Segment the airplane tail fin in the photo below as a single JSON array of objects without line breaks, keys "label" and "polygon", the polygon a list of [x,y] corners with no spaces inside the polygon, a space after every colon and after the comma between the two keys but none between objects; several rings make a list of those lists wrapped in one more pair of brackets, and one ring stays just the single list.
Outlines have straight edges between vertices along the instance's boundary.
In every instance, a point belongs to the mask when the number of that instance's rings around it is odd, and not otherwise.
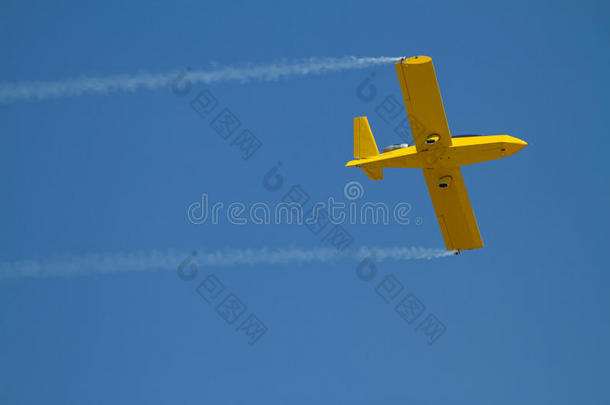
[{"label": "airplane tail fin", "polygon": [[377,156],[379,152],[368,122],[367,117],[354,117],[354,158],[359,159]]},{"label": "airplane tail fin", "polygon": [[[368,121],[367,117],[354,117],[354,159],[361,159],[373,157],[379,155],[379,152]],[[375,180],[383,180],[383,171],[382,167],[367,165],[362,165],[361,168],[370,179]]]}]

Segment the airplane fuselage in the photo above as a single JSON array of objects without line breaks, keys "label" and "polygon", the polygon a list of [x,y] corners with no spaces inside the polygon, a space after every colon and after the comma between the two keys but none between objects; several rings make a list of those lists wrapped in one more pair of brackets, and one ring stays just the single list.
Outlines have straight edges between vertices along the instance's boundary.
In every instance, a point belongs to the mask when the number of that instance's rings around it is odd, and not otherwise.
[{"label": "airplane fuselage", "polygon": [[451,137],[451,146],[431,145],[411,146],[383,153],[373,157],[349,161],[347,166],[376,165],[386,168],[453,168],[507,157],[523,149],[528,144],[517,138],[507,135],[492,135],[490,136],[465,136]]}]

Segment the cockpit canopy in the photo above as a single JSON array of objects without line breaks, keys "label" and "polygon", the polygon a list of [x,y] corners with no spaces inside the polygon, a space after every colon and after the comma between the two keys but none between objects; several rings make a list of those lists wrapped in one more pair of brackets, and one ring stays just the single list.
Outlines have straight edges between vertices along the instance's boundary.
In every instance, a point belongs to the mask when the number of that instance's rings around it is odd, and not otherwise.
[{"label": "cockpit canopy", "polygon": [[405,148],[409,146],[407,143],[403,143],[399,144],[394,144],[387,146],[383,149],[383,153],[384,153],[400,149]]}]

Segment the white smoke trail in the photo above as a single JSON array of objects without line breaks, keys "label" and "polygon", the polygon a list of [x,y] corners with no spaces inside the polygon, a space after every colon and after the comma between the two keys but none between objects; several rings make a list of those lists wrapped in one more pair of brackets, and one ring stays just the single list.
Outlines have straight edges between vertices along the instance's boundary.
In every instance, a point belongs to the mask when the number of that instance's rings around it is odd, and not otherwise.
[{"label": "white smoke trail", "polygon": [[[40,81],[9,83],[0,83],[0,103],[11,103],[20,101],[39,100],[89,94],[106,94],[112,92],[126,91],[132,92],[138,89],[156,89],[168,85],[181,75],[180,71],[156,74],[140,73],[131,75],[124,74],[102,77],[85,77],[54,81]],[[347,56],[339,58],[312,58],[304,60],[290,61],[284,60],[265,65],[245,64],[237,66],[230,66],[207,70],[198,70],[187,72],[184,78],[194,84],[201,83],[206,84],[230,81],[246,82],[251,80],[266,81],[274,81],[285,77],[317,75],[329,72],[334,72],[364,68],[380,64],[390,63],[399,59],[398,57],[361,57]]]},{"label": "white smoke trail", "polygon": [[389,260],[398,261],[417,259],[431,259],[453,255],[453,252],[437,248],[407,247],[377,248],[362,247],[354,250],[346,250],[339,254],[332,248],[320,248],[304,249],[296,248],[274,249],[233,249],[211,252],[199,252],[194,255],[182,252],[168,251],[163,252],[159,251],[78,256],[59,259],[39,260],[25,260],[0,263],[0,279],[69,276],[162,270],[175,270],[185,260],[198,266],[228,266],[266,264],[270,265],[321,262],[325,263],[343,260],[360,260],[373,254],[377,261]]}]

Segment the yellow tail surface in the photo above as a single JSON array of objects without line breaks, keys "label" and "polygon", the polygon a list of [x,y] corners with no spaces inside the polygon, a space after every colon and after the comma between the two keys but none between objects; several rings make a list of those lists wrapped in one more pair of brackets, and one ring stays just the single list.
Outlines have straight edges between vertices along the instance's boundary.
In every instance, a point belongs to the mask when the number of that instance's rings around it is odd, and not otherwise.
[{"label": "yellow tail surface", "polygon": [[[354,117],[354,159],[363,159],[378,156],[379,152],[369,124],[367,117]],[[383,180],[383,171],[382,167],[369,165],[362,165],[361,168],[370,179],[375,180]]]}]

